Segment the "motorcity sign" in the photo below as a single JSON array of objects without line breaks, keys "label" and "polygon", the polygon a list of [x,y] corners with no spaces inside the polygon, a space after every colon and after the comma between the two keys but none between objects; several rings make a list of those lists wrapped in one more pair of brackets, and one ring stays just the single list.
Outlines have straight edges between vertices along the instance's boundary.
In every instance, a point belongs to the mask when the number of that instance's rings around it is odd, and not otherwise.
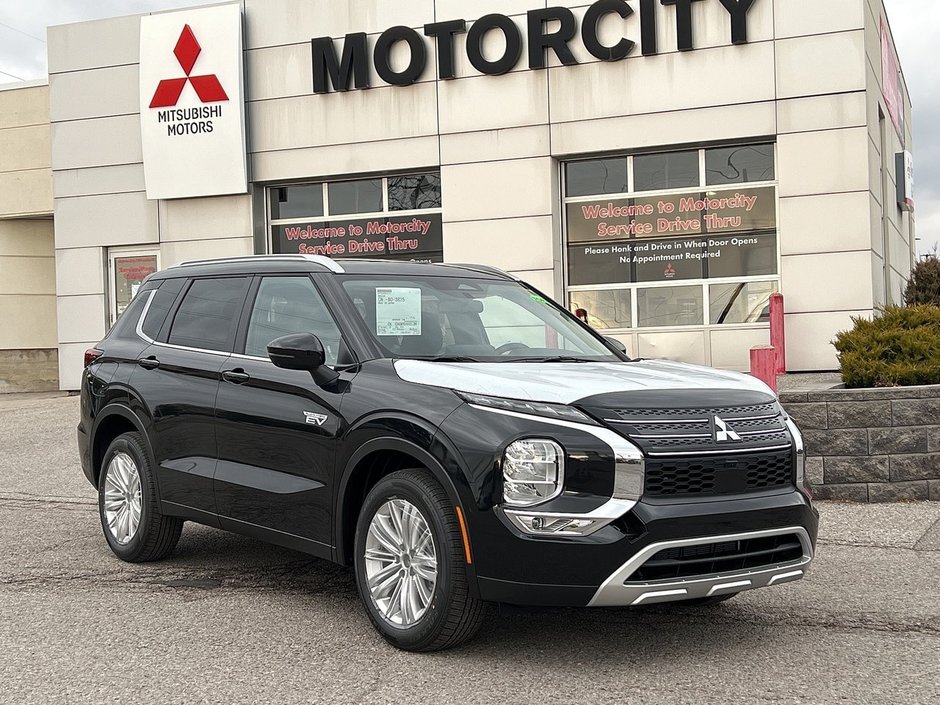
[{"label": "motorcity sign", "polygon": [[242,20],[240,4],[229,4],[141,17],[140,38],[140,115],[146,189],[148,199],[170,199],[248,193],[243,71]]},{"label": "motorcity sign", "polygon": [[[339,53],[332,37],[318,37],[311,40],[314,93],[370,88],[372,68],[385,83],[398,86],[412,85],[424,74],[429,60],[429,44],[436,40],[438,76],[443,80],[456,79],[456,37],[465,33],[467,58],[476,70],[486,75],[501,75],[515,69],[522,58],[524,42],[528,48],[528,68],[543,69],[548,66],[547,54],[550,50],[562,65],[579,64],[571,48],[572,42],[579,41],[592,56],[602,61],[620,61],[639,50],[645,57],[674,49],[659,46],[657,5],[673,6],[677,40],[675,49],[686,52],[694,49],[694,5],[703,2],[719,3],[728,13],[732,44],[748,43],[748,13],[758,0],[599,0],[587,8],[579,28],[576,15],[567,7],[535,8],[526,14],[524,31],[510,16],[490,13],[469,25],[463,18],[424,25],[423,32],[404,26],[391,27],[379,36],[370,54],[367,33],[347,33]],[[637,41],[626,36],[613,43],[601,41],[600,22],[612,14],[625,19],[639,12],[640,33]],[[491,32],[502,34],[505,42],[500,56],[486,56],[483,43]],[[394,66],[393,52],[400,43],[405,43],[410,51],[407,66]]]}]

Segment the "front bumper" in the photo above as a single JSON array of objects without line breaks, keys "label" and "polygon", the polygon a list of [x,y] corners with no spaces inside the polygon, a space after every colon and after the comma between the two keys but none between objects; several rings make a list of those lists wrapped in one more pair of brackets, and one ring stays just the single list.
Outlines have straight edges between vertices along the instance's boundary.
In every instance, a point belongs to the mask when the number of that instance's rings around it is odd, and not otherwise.
[{"label": "front bumper", "polygon": [[[629,606],[712,597],[758,588],[774,586],[803,578],[814,557],[819,517],[806,495],[794,489],[788,492],[728,498],[704,502],[656,503],[641,500],[626,516],[588,537],[542,538],[524,534],[496,510],[487,532],[493,552],[482,546],[475,549],[478,585],[483,600],[522,605],[555,606]],[[665,580],[639,581],[630,579],[642,565],[662,550],[788,535],[796,535],[802,550],[785,560],[738,569],[733,568]]]}]

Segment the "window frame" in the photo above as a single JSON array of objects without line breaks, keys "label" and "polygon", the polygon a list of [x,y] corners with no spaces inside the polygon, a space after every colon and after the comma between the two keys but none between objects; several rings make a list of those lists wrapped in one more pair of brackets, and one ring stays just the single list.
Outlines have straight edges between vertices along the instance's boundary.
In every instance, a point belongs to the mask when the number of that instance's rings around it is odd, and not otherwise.
[{"label": "window frame", "polygon": [[[562,258],[565,305],[571,313],[571,294],[580,291],[619,289],[631,291],[631,316],[633,328],[601,329],[604,335],[625,335],[667,332],[716,331],[768,329],[769,323],[710,324],[710,285],[761,282],[774,282],[778,292],[782,290],[780,221],[779,156],[776,140],[767,139],[711,144],[697,147],[681,146],[640,151],[627,154],[599,154],[563,161],[559,171],[562,197]],[[606,199],[614,200],[686,194],[698,190],[718,193],[763,187],[774,187],[775,225],[777,274],[679,280],[668,280],[657,282],[621,282],[609,284],[570,285],[569,237],[567,211],[569,204],[583,203]],[[676,286],[700,286],[703,290],[703,315],[701,324],[671,325],[652,327],[639,327],[639,290]],[[707,186],[706,153],[710,149],[768,145],[773,148],[775,179],[768,181],[745,182]],[[697,150],[699,154],[699,186],[695,187],[638,192],[635,188],[634,157],[673,152],[687,152]],[[617,194],[598,194],[587,196],[567,196],[567,165],[573,162],[591,161],[624,157],[627,161],[628,192]],[[632,238],[622,242],[638,242],[655,239],[683,239],[679,235],[675,238]]]}]

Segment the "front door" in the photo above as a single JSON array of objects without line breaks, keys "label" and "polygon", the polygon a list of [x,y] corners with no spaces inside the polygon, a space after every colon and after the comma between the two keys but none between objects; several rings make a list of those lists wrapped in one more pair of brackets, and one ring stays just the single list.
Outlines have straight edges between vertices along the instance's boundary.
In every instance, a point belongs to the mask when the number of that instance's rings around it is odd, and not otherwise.
[{"label": "front door", "polygon": [[219,461],[214,482],[218,510],[222,527],[253,534],[261,530],[278,532],[280,540],[300,539],[303,549],[329,557],[332,540],[331,530],[333,467],[336,439],[343,426],[340,410],[343,382],[327,391],[317,386],[309,372],[277,369],[267,357],[267,344],[280,337],[296,333],[312,333],[320,338],[327,353],[327,365],[335,366],[342,342],[338,327],[309,275],[293,276],[267,276],[259,279],[245,328],[243,354],[233,356],[223,370],[216,411]]}]

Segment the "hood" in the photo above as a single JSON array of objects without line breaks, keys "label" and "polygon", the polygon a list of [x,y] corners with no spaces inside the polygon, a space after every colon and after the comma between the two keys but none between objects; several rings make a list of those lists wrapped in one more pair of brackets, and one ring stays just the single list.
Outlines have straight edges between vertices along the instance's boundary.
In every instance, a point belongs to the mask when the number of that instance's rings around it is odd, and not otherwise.
[{"label": "hood", "polygon": [[617,393],[693,390],[698,391],[720,390],[754,392],[772,399],[776,396],[764,383],[748,375],[677,362],[647,360],[635,362],[558,363],[443,363],[413,360],[397,360],[394,364],[396,371],[403,381],[485,395],[552,403],[568,404],[591,397]]}]

